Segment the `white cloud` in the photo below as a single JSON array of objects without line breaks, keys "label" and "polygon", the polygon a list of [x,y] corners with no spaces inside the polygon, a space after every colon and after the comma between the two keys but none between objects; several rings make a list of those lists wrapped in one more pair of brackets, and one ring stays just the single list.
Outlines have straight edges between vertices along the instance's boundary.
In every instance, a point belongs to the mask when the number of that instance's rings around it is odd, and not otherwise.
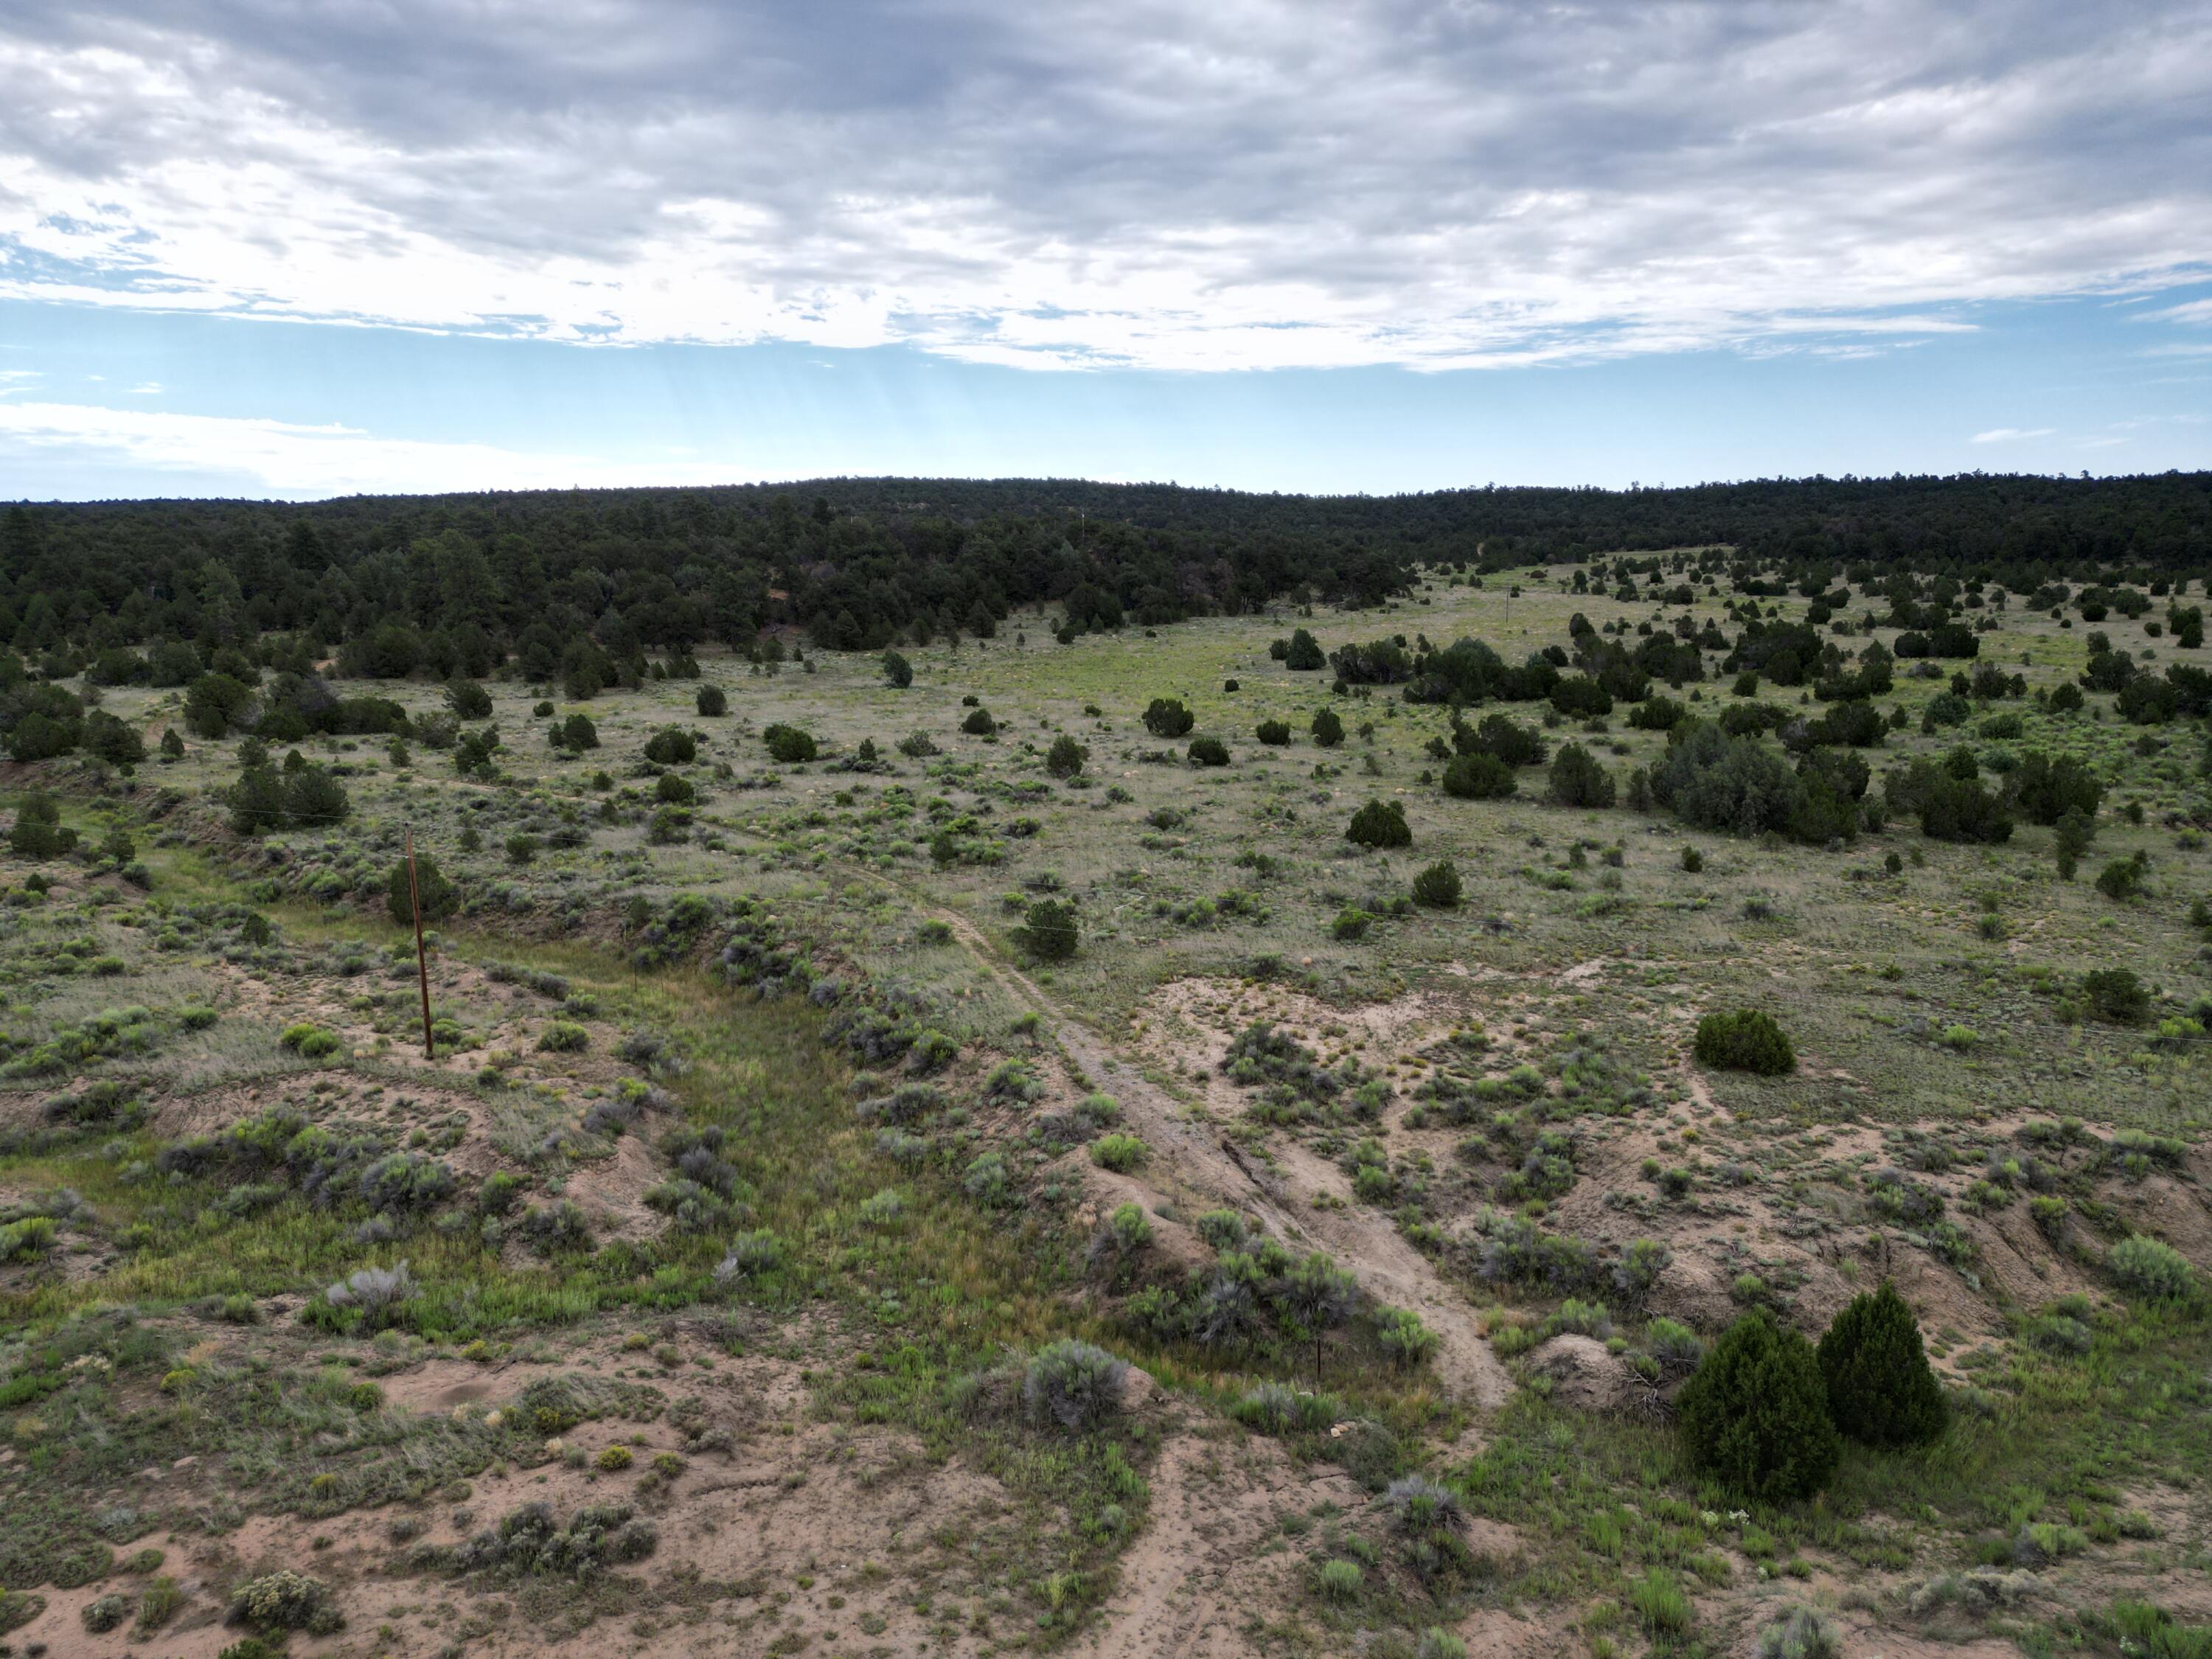
[{"label": "white cloud", "polygon": [[304,425],[264,419],[197,416],[63,404],[0,402],[0,457],[11,453],[86,457],[191,479],[198,494],[209,479],[233,479],[272,495],[315,497],[404,489],[425,493],[641,484],[717,483],[747,481],[749,477],[726,462],[652,459],[624,463],[576,455],[528,453],[487,445],[392,439],[342,425]]},{"label": "white cloud", "polygon": [[1972,434],[1971,441],[1976,444],[2002,444],[2048,437],[2054,434],[2055,428],[2044,428],[2027,429],[2011,428],[1996,428]]},{"label": "white cloud", "polygon": [[2136,319],[2212,325],[2212,298],[2197,300],[2160,310]]},{"label": "white cloud", "polygon": [[1835,353],[1899,345],[1966,325],[1943,308],[1978,301],[2168,286],[2212,265],[2211,71],[2212,13],[2198,0],[2082,8],[2052,0],[1771,0],[1534,7],[1401,0],[848,0],[812,7],[733,7],[710,0],[389,0],[380,7],[301,8],[281,0],[16,0],[0,27],[0,295],[606,342],[908,343],[969,360],[1032,367],[1116,362],[1174,369],[1399,362],[1434,368],[1749,344]]}]

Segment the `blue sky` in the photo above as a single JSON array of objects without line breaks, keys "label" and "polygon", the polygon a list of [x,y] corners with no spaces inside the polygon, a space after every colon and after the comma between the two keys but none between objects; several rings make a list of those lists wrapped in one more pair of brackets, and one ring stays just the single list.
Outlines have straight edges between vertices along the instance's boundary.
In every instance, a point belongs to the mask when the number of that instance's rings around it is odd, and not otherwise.
[{"label": "blue sky", "polygon": [[0,31],[0,498],[339,493],[872,474],[1055,475],[1331,491],[1906,471],[2136,471],[2212,465],[2212,5],[1914,4],[1906,0],[1472,7],[1402,0],[1015,5],[1008,0],[848,0],[798,9],[680,0],[297,6],[284,0],[21,0]]}]

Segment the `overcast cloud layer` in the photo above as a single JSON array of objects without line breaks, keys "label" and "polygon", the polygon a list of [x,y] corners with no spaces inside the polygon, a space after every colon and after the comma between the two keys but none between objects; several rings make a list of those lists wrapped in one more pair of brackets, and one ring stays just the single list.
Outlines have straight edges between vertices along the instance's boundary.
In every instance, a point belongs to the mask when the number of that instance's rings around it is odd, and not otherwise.
[{"label": "overcast cloud layer", "polygon": [[2141,296],[2212,268],[2212,4],[1773,0],[1581,4],[970,0],[758,5],[624,0],[10,0],[0,34],[0,295],[605,342],[909,343],[983,362],[1200,368],[1394,363],[1442,368],[1730,344],[1753,349],[1856,350],[1963,326],[1968,302],[2087,292]]}]

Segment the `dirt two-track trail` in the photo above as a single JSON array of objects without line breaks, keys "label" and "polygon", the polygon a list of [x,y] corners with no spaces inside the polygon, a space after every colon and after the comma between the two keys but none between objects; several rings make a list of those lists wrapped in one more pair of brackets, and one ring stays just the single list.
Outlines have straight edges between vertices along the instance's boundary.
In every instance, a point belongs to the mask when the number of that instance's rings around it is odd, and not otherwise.
[{"label": "dirt two-track trail", "polygon": [[[956,912],[933,908],[981,966],[1042,1017],[1067,1061],[1118,1101],[1129,1127],[1153,1149],[1147,1176],[1194,1206],[1222,1205],[1243,1210],[1285,1243],[1325,1249],[1355,1274],[1364,1291],[1378,1301],[1413,1310],[1441,1340],[1436,1367],[1447,1391],[1486,1411],[1504,1403],[1512,1387],[1463,1298],[1382,1214],[1364,1206],[1314,1207],[1316,1197],[1338,1195],[1342,1183],[1334,1168],[1291,1142],[1277,1149],[1273,1170],[1243,1153],[1186,1109],[1028,975],[997,957],[974,923]],[[1155,1471],[1150,1523],[1120,1565],[1120,1587],[1085,1652],[1100,1659],[1155,1659],[1155,1656],[1227,1656],[1250,1651],[1240,1632],[1257,1605],[1258,1547],[1275,1528],[1286,1484],[1304,1479],[1285,1465],[1260,1478],[1249,1470],[1225,1470],[1194,1435],[1169,1439]],[[1349,1480],[1333,1469],[1310,1479],[1319,1496],[1355,1504],[1361,1496]]]},{"label": "dirt two-track trail", "polygon": [[[1218,1206],[1239,1209],[1288,1246],[1327,1250],[1376,1301],[1414,1310],[1440,1340],[1435,1366],[1444,1392],[1486,1413],[1504,1404],[1514,1388],[1463,1296],[1380,1214],[1366,1206],[1340,1204],[1344,1183],[1334,1168],[1291,1142],[1273,1149],[1273,1168],[1243,1152],[1148,1078],[1094,1029],[997,951],[970,918],[902,882],[888,883],[920,915],[944,922],[980,968],[1037,1014],[1068,1065],[1117,1100],[1130,1128],[1151,1147],[1146,1184],[1192,1211]],[[1286,1500],[1357,1505],[1364,1496],[1350,1479],[1329,1466],[1300,1472],[1273,1446],[1264,1448],[1264,1468],[1237,1467],[1196,1433],[1170,1434],[1154,1471],[1149,1523],[1120,1563],[1117,1589],[1080,1650],[1090,1659],[1225,1659],[1254,1651],[1243,1632],[1255,1609],[1279,1595],[1279,1563],[1261,1552]],[[879,874],[854,877],[884,886]]]},{"label": "dirt two-track trail", "polygon": [[1440,1339],[1437,1370],[1448,1392],[1488,1410],[1504,1402],[1512,1384],[1482,1334],[1465,1299],[1399,1232],[1389,1218],[1367,1206],[1315,1207],[1316,1198],[1340,1196],[1343,1182],[1334,1167],[1291,1141],[1273,1148],[1272,1170],[1236,1149],[1205,1122],[1193,1122],[1184,1109],[1019,969],[997,960],[979,929],[955,912],[936,911],[987,970],[1008,986],[1046,1021],[1066,1059],[1117,1100],[1133,1129],[1152,1147],[1166,1179],[1197,1198],[1243,1210],[1285,1243],[1325,1249],[1355,1273],[1364,1292],[1379,1302],[1413,1310]]}]

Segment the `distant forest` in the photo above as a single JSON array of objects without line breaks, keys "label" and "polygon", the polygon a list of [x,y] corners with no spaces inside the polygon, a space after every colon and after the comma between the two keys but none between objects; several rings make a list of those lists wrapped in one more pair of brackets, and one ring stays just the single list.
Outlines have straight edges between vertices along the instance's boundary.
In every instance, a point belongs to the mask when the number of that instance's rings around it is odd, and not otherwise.
[{"label": "distant forest", "polygon": [[1486,489],[1384,497],[1261,495],[1158,484],[839,479],[785,485],[349,498],[311,504],[171,501],[13,506],[0,518],[0,636],[27,659],[191,641],[205,651],[289,635],[288,658],[338,651],[343,672],[370,677],[481,674],[513,658],[531,678],[554,678],[582,651],[618,663],[714,641],[752,652],[795,629],[818,647],[849,651],[958,635],[988,638],[1013,610],[1050,606],[1060,631],[1161,624],[1286,601],[1371,605],[1407,590],[1421,566],[1471,574],[1613,556],[1616,578],[1662,549],[1729,549],[1700,566],[1758,592],[1762,571],[1817,593],[1827,578],[1875,582],[1903,574],[1997,583],[2026,595],[2065,581],[2154,580],[2178,592],[2212,571],[2212,472],[2097,480],[1979,475],[1757,482],[1670,489]]}]

